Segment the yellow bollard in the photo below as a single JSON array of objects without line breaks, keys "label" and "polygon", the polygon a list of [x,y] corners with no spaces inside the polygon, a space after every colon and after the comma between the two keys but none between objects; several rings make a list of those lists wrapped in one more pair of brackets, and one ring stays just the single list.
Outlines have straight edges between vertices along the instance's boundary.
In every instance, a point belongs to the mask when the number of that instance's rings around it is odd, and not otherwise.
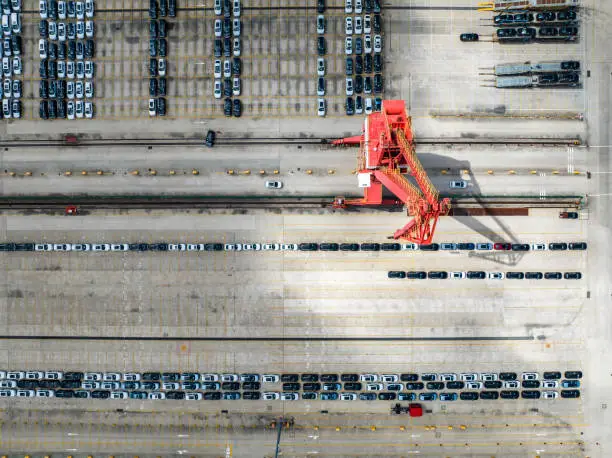
[{"label": "yellow bollard", "polygon": [[135,176],[139,175],[139,171],[137,170],[132,170],[134,171],[130,172],[133,176]]},{"label": "yellow bollard", "polygon": [[342,429],[338,426],[336,426],[335,430],[338,432]]},{"label": "yellow bollard", "polygon": [[71,171],[67,171],[63,174],[65,174],[65,176],[71,176],[72,174],[72,172]]},{"label": "yellow bollard", "polygon": [[450,425],[446,428],[449,430],[453,430],[453,426],[451,425]]},{"label": "yellow bollard", "polygon": [[276,168],[273,172],[273,174],[278,175],[279,174],[279,170],[276,170]]},{"label": "yellow bollard", "polygon": [[465,169],[461,171],[461,174],[469,174],[469,170]]},{"label": "yellow bollard", "polygon": [[489,170],[486,172],[490,175],[491,175],[495,173],[491,170]]},{"label": "yellow bollard", "polygon": [[466,430],[467,428],[467,426],[465,425],[460,425],[460,429],[462,430]]},{"label": "yellow bollard", "polygon": [[234,170],[230,169],[228,171],[227,169],[227,174],[232,175],[235,173]]},{"label": "yellow bollard", "polygon": [[30,171],[26,171],[24,174],[24,176],[32,176],[32,172]]},{"label": "yellow bollard", "polygon": [[558,175],[559,173],[559,171],[557,170],[553,170],[552,173],[554,175]]},{"label": "yellow bollard", "polygon": [[536,170],[532,170],[531,169],[530,174],[534,175],[538,173]]},{"label": "yellow bollard", "polygon": [[576,175],[581,175],[581,172],[579,171],[574,171],[573,174]]},{"label": "yellow bollard", "polygon": [[509,170],[508,173],[508,174],[513,175],[517,173],[513,170]]},{"label": "yellow bollard", "polygon": [[403,425],[399,427],[400,431],[405,431],[405,425],[404,427]]},{"label": "yellow bollard", "polygon": [[99,170],[96,172],[98,176],[99,174],[100,176],[103,175],[104,172],[102,170]]},{"label": "yellow bollard", "polygon": [[12,172],[9,172],[9,175],[13,177],[17,175],[16,174],[14,171],[10,171]]},{"label": "yellow bollard", "polygon": [[320,430],[319,429],[319,426],[316,425],[312,428],[316,431]]},{"label": "yellow bollard", "polygon": [[259,173],[261,175],[265,175],[266,171],[265,173],[265,170],[260,170]]},{"label": "yellow bollard", "polygon": [[250,175],[251,171],[250,173],[250,170],[244,170],[246,171],[242,171],[241,174],[246,175]]},{"label": "yellow bollard", "polygon": [[371,431],[375,432],[376,430],[376,426],[373,426],[373,424],[370,428]]},{"label": "yellow bollard", "polygon": [[444,175],[445,175],[449,172],[446,170],[441,170],[441,174]]},{"label": "yellow bollard", "polygon": [[169,173],[170,176],[174,176],[176,173],[176,171],[174,170],[170,170]]},{"label": "yellow bollard", "polygon": [[85,176],[89,173],[87,171],[83,170],[82,172],[81,170],[81,175]]},{"label": "yellow bollard", "polygon": [[331,169],[329,169],[328,172],[328,174],[333,175],[331,174],[335,174],[335,170]]},{"label": "yellow bollard", "polygon": [[192,175],[199,175],[199,171],[195,169],[192,170]]},{"label": "yellow bollard", "polygon": [[311,175],[313,173],[311,169],[307,169],[306,172],[307,174]]},{"label": "yellow bollard", "polygon": [[157,175],[157,171],[155,170],[150,170],[150,175],[155,176]]}]

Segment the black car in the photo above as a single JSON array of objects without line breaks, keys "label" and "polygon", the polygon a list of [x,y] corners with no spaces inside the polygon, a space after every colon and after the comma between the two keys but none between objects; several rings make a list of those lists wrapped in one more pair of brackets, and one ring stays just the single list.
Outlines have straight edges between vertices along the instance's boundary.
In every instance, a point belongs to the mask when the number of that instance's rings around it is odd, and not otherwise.
[{"label": "black car", "polygon": [[149,83],[149,93],[150,97],[156,97],[157,95],[157,79],[153,78],[150,78]]},{"label": "black car", "polygon": [[356,37],[354,40],[354,53],[357,55],[361,55],[363,52],[363,39],[360,37]]},{"label": "black car", "polygon": [[343,382],[357,382],[359,379],[359,375],[357,374],[341,374],[340,376],[340,380]]},{"label": "black car", "polygon": [[176,0],[169,0],[168,3],[168,16],[171,17],[175,17],[176,15]]},{"label": "black car", "polygon": [[57,101],[55,100],[50,100],[49,103],[49,119],[56,119],[57,117]]},{"label": "black car", "polygon": [[56,398],[73,398],[74,396],[74,392],[71,390],[56,390],[54,394]]},{"label": "black car", "polygon": [[525,388],[539,388],[540,386],[540,381],[536,380],[523,380],[522,383],[522,387]]},{"label": "black car", "polygon": [[560,11],[557,15],[557,19],[560,21],[571,21],[576,20],[577,16],[576,12],[572,10],[567,10],[569,11]]},{"label": "black car", "polygon": [[56,79],[57,77],[57,62],[53,61],[49,61],[48,64],[48,78],[51,79]]},{"label": "black car", "polygon": [[426,279],[427,277],[427,273],[423,271],[410,271],[406,272],[407,279]]},{"label": "black car", "polygon": [[232,30],[231,20],[227,16],[223,21],[223,37],[226,38],[231,38]]},{"label": "black car", "polygon": [[224,38],[223,41],[223,55],[226,57],[230,57],[232,53],[231,43],[231,39],[229,38]]},{"label": "black car", "polygon": [[439,246],[437,243],[433,243],[431,244],[423,244],[419,245],[419,250],[424,251],[437,251],[439,250]]},{"label": "black car", "polygon": [[167,94],[167,83],[166,78],[159,78],[157,82],[157,95],[160,96],[166,96]]},{"label": "black car", "polygon": [[384,251],[400,251],[401,249],[401,245],[398,243],[385,243],[381,244],[381,250]]},{"label": "black car", "polygon": [[521,280],[524,279],[525,275],[523,272],[507,272],[506,274],[506,278],[509,279],[517,279]]},{"label": "black car", "polygon": [[448,273],[444,271],[430,271],[428,274],[428,278],[431,279],[447,279],[448,277]]},{"label": "black car", "polygon": [[363,77],[360,75],[356,75],[355,77],[354,88],[354,92],[357,94],[359,94],[363,92]]},{"label": "black car", "polygon": [[223,382],[221,385],[221,389],[223,390],[232,391],[236,391],[240,389],[240,383],[236,382]]},{"label": "black car", "polygon": [[15,244],[15,251],[34,251],[34,244],[28,243],[25,243],[21,244]]},{"label": "black car", "polygon": [[479,398],[479,393],[475,392],[461,392],[460,395],[460,399],[463,400],[478,400]]},{"label": "black car", "polygon": [[424,384],[421,382],[415,382],[411,383],[406,383],[406,390],[413,390],[411,391],[419,390],[423,390],[424,388]]},{"label": "black car", "polygon": [[248,400],[259,400],[261,397],[261,393],[258,391],[244,391],[242,395],[243,399]]},{"label": "black car", "polygon": [[422,374],[421,377],[422,380],[427,381],[435,381],[437,376],[435,375],[437,374]]},{"label": "black car", "polygon": [[44,389],[50,389],[54,390],[60,388],[61,385],[59,380],[42,379],[44,380],[39,380],[38,383],[39,388]]},{"label": "black car", "polygon": [[[45,100],[41,100],[39,104],[39,117],[42,119],[48,119],[49,115],[48,110],[48,102]],[[46,82],[45,80],[41,80],[41,83]]]},{"label": "black car", "polygon": [[300,379],[303,382],[318,382],[319,380],[319,375],[317,374],[307,373],[303,373],[305,374],[301,374]]},{"label": "black car", "polygon": [[149,244],[149,250],[154,251],[168,251],[168,244],[166,243],[151,243],[153,244]]},{"label": "black car", "polygon": [[217,57],[221,57],[222,53],[222,43],[221,39],[215,39],[214,44],[214,56]]},{"label": "black car", "polygon": [[362,243],[360,247],[362,251],[380,251],[380,244],[376,243]]},{"label": "black car", "polygon": [[544,74],[539,76],[538,82],[541,84],[554,84],[558,82],[559,81],[559,77],[555,74]]},{"label": "black car", "polygon": [[526,272],[525,274],[525,278],[528,279],[534,279],[539,280],[543,278],[543,274],[540,272]]},{"label": "black car", "polygon": [[587,243],[583,242],[578,242],[574,243],[569,243],[568,246],[569,250],[586,250],[587,248]]},{"label": "black car", "polygon": [[232,113],[232,100],[229,98],[225,98],[224,103],[224,115],[227,117],[231,117]]},{"label": "black car", "polygon": [[579,398],[580,396],[580,391],[578,390],[561,390],[561,394],[560,392],[562,398]]},{"label": "black car", "polygon": [[[363,59],[364,63],[364,73],[372,73],[373,65],[373,59],[371,54],[366,54]],[[380,54],[376,54],[376,56],[380,56]]]},{"label": "black car", "polygon": [[203,399],[206,400],[220,400],[221,398],[221,392],[217,391],[213,391],[211,392],[207,392],[203,393]]},{"label": "black car", "polygon": [[154,39],[158,37],[158,25],[157,21],[153,20],[151,20],[149,24],[149,37],[150,39]]},{"label": "black car", "polygon": [[339,379],[338,375],[336,374],[322,374],[320,378],[322,382],[337,382]]},{"label": "black car", "polygon": [[541,27],[539,30],[539,35],[542,36],[549,36],[547,37],[557,36],[558,32],[556,27]]},{"label": "black car", "polygon": [[157,385],[157,382],[147,381],[143,381],[141,384],[141,388],[144,390],[154,390],[158,388],[156,385]]},{"label": "black car", "polygon": [[317,251],[318,249],[318,244],[314,243],[300,243],[298,246],[299,250],[306,251]]},{"label": "black car", "polygon": [[478,41],[479,39],[479,35],[475,33],[463,33],[461,34],[460,35],[460,41],[465,42],[471,42]]},{"label": "black car", "polygon": [[319,249],[322,251],[338,251],[339,249],[339,245],[336,243],[322,243],[319,245]]},{"label": "black car", "polygon": [[210,130],[207,133],[205,141],[206,146],[211,148],[214,146],[216,135],[214,131]]},{"label": "black car", "polygon": [[157,19],[157,4],[156,0],[150,0],[149,7],[149,13],[150,19]]},{"label": "black car", "polygon": [[241,59],[237,57],[234,57],[232,61],[232,72],[234,76],[240,76],[241,72],[242,65],[241,64]]},{"label": "black car", "polygon": [[56,43],[50,42],[48,48],[48,58],[53,60],[57,59],[58,51],[58,47]]},{"label": "black car", "polygon": [[393,279],[402,279],[406,278],[406,273],[403,271],[389,271],[388,274],[388,278]]},{"label": "black car", "polygon": [[223,82],[223,93],[224,97],[231,97],[232,95],[232,82],[230,78],[225,78]]},{"label": "black car", "polygon": [[88,39],[85,43],[85,48],[84,55],[85,53],[85,58],[93,58],[93,57],[95,53],[95,47],[94,42],[92,39]]},{"label": "black car", "polygon": [[157,59],[152,58],[150,59],[149,72],[151,77],[153,77],[157,76]]},{"label": "black car", "polygon": [[165,98],[161,97],[157,99],[157,115],[160,116],[165,116],[166,114],[166,102]]},{"label": "black car", "polygon": [[260,382],[243,382],[242,385],[242,390],[246,390],[253,391],[260,390],[261,386]]},{"label": "black car", "polygon": [[495,400],[499,398],[499,393],[496,391],[481,391],[480,394],[480,399],[487,400]]},{"label": "black car", "polygon": [[[122,384],[122,388],[128,390],[135,390],[139,388],[140,384],[137,382],[123,382]],[[194,388],[184,388],[187,389],[199,389],[199,385],[195,385],[197,386]]]},{"label": "black car", "polygon": [[29,380],[21,379],[16,381],[17,388],[24,389],[35,389],[39,387],[39,384],[37,380]]},{"label": "black car", "polygon": [[175,373],[169,372],[167,373],[162,373],[161,376],[161,380],[165,382],[171,382],[180,381],[180,373]]},{"label": "black car", "polygon": [[498,38],[509,38],[514,37],[518,34],[514,28],[500,28],[502,29],[498,29],[496,33]]},{"label": "black car", "polygon": [[167,23],[165,20],[161,19],[158,22],[159,26],[158,29],[160,38],[166,38],[167,34]]},{"label": "black car", "polygon": [[84,376],[83,372],[65,372],[64,375],[64,380],[78,380],[78,381],[82,380]]},{"label": "black car", "polygon": [[512,244],[512,250],[515,251],[529,251],[530,247],[529,244]]},{"label": "black car", "polygon": [[58,59],[61,60],[65,60],[67,55],[67,47],[65,42],[59,42],[58,45],[58,51],[57,49]]},{"label": "black car", "polygon": [[40,62],[39,69],[39,74],[41,79],[47,79],[48,77],[48,72],[47,61],[46,59],[42,59]]},{"label": "black car", "polygon": [[376,394],[374,393],[360,393],[359,396],[359,400],[366,401],[372,401],[377,399]]},{"label": "black car", "polygon": [[167,0],[159,0],[159,15],[163,17],[167,16],[168,12],[168,4]]},{"label": "black car", "polygon": [[303,392],[302,397],[303,400],[316,400],[318,396],[319,395],[315,392]]},{"label": "black car", "polygon": [[564,279],[573,279],[578,280],[582,278],[582,274],[579,272],[566,272],[564,275]]},{"label": "black car", "polygon": [[521,397],[524,399],[538,399],[542,396],[541,395],[540,391],[532,390],[526,390],[521,392]]},{"label": "black car", "polygon": [[445,386],[444,382],[427,382],[426,384],[426,388],[430,390],[443,390]]},{"label": "black car", "polygon": [[299,375],[297,374],[282,374],[281,377],[281,382],[298,382],[299,380]]},{"label": "black car", "polygon": [[[193,391],[198,390],[201,388],[201,384],[198,382],[183,382],[182,385],[182,389],[186,390],[190,390]],[[127,385],[129,383],[134,383],[132,382],[125,382],[124,384],[126,389],[135,389],[133,388],[128,388]]]},{"label": "black car", "polygon": [[558,280],[562,279],[562,274],[559,272],[547,272],[544,274],[544,278],[548,280]]},{"label": "black car", "polygon": [[526,41],[531,38],[536,36],[536,30],[535,28],[521,27],[517,29],[517,36],[522,37],[527,39]]},{"label": "black car", "polygon": [[362,388],[362,384],[359,382],[348,382],[344,383],[344,390],[347,391],[360,391]]},{"label": "black car", "polygon": [[357,55],[355,58],[355,73],[358,75],[363,73],[363,59],[361,55]]},{"label": "black car", "polygon": [[485,381],[484,383],[484,387],[487,389],[498,389],[502,388],[503,385],[501,381],[496,380],[494,381]]},{"label": "black car", "polygon": [[562,376],[561,372],[555,371],[551,372],[544,372],[543,374],[543,378],[546,380],[556,380],[561,379],[561,375]]},{"label": "black car", "polygon": [[512,381],[517,379],[517,374],[513,372],[500,372],[499,375],[499,379],[503,381]]},{"label": "black car", "polygon": [[168,391],[166,394],[166,399],[171,400],[181,400],[185,399],[185,392],[181,391]]},{"label": "black car", "polygon": [[325,0],[317,0],[317,12],[321,14],[325,12]]},{"label": "black car", "polygon": [[160,38],[158,41],[159,56],[162,57],[166,57],[167,55],[167,40],[163,38]]},{"label": "black car", "polygon": [[465,384],[464,382],[460,381],[448,381],[450,382],[446,382],[446,385],[447,389],[459,390],[464,388]]},{"label": "black car", "polygon": [[142,380],[145,381],[160,381],[161,379],[161,375],[160,373],[150,372],[146,372],[142,374]]},{"label": "black car", "polygon": [[67,51],[68,59],[73,60],[77,59],[76,58],[76,42],[73,40],[69,40],[68,43],[67,47]]},{"label": "black car", "polygon": [[347,57],[346,59],[345,66],[345,72],[347,76],[351,76],[353,73],[353,60],[351,57]]},{"label": "black car", "polygon": [[148,251],[149,245],[144,243],[132,243],[134,244],[129,244],[129,250],[132,251]]},{"label": "black car", "polygon": [[41,38],[47,38],[48,36],[48,22],[45,20],[41,20],[39,23],[39,33]]},{"label": "black car", "polygon": [[518,399],[520,394],[519,391],[500,391],[500,397],[503,399]]},{"label": "black car", "polygon": [[393,392],[382,392],[378,394],[378,399],[381,400],[389,401],[390,400],[395,400],[397,396],[397,394]]},{"label": "black car", "polygon": [[352,97],[347,97],[345,103],[345,111],[347,115],[352,116],[354,113],[354,101]]},{"label": "black car", "polygon": [[374,80],[374,86],[373,91],[376,95],[377,94],[381,93],[383,89],[383,79],[381,74],[375,74],[374,77],[373,82]]},{"label": "black car", "polygon": [[[223,251],[223,244],[217,243],[208,243],[204,245],[205,252],[206,251]],[[213,131],[209,131],[209,132],[213,132],[214,133]]]},{"label": "black car", "polygon": [[536,15],[536,21],[539,22],[547,22],[554,21],[556,16],[555,12],[554,12],[544,11],[546,12],[541,12]]},{"label": "black car", "polygon": [[466,273],[466,277],[469,279],[485,279],[486,277],[486,273],[483,271],[469,271]]},{"label": "black car", "polygon": [[473,243],[458,243],[457,245],[457,249],[460,250],[475,250],[475,244]]},{"label": "black car", "polygon": [[303,390],[306,391],[320,391],[321,389],[321,384],[319,383],[304,383],[303,386]]},{"label": "black car", "polygon": [[377,14],[373,16],[373,18],[372,27],[375,34],[381,34],[382,24],[381,15]]},{"label": "black car", "polygon": [[242,102],[238,99],[234,99],[233,104],[233,113],[234,117],[240,117],[242,112]]},{"label": "black car", "polygon": [[579,70],[580,68],[580,62],[578,61],[563,61],[565,62],[561,62],[561,69],[564,70]]},{"label": "black car", "polygon": [[360,247],[359,244],[355,243],[344,243],[339,245],[341,246],[339,247],[341,251],[359,251]]},{"label": "black car", "polygon": [[373,0],[374,5],[373,8],[373,12],[376,13],[380,13],[381,11],[381,5],[380,0]]},{"label": "black car", "polygon": [[283,383],[282,386],[283,391],[299,391],[300,389],[300,383]]},{"label": "black car", "polygon": [[326,53],[326,42],[324,37],[318,37],[317,42],[317,51],[319,56],[324,56]]},{"label": "black car", "polygon": [[110,391],[104,390],[96,390],[91,392],[91,398],[96,399],[108,399],[110,396]]},{"label": "black car", "polygon": [[566,371],[564,374],[564,378],[569,379],[581,379],[583,375],[584,374],[580,371]]}]

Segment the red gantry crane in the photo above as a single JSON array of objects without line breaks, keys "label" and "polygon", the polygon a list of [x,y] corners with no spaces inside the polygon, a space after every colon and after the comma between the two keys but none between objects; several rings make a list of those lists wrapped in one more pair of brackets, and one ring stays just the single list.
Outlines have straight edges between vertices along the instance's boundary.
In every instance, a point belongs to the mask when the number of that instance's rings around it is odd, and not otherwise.
[{"label": "red gantry crane", "polygon": [[[414,218],[402,228],[395,231],[393,239],[404,239],[420,244],[427,244],[431,243],[439,216],[448,214],[450,210],[450,198],[439,200],[439,192],[433,185],[416,155],[410,117],[408,117],[403,99],[383,101],[381,111],[369,114],[365,119],[362,135],[332,141],[333,145],[360,145],[358,161],[358,182],[360,187],[364,188],[364,197],[360,199],[347,199],[337,196],[333,204],[333,208],[345,208],[349,206],[382,205],[406,205],[408,215]],[[383,199],[383,186],[393,193],[398,199]],[[404,174],[411,174],[417,183],[418,188],[405,178]]]}]

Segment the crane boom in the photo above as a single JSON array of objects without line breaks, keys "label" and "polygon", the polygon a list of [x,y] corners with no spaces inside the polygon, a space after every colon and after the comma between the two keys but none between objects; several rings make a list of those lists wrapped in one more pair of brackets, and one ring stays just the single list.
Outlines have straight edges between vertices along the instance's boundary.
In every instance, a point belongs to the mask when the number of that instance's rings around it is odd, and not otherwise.
[{"label": "crane boom", "polygon": [[[402,228],[395,231],[392,237],[409,240],[420,244],[431,243],[439,216],[446,215],[450,212],[450,198],[439,200],[439,193],[427,175],[416,154],[411,124],[411,118],[407,116],[404,100],[383,101],[381,112],[372,113],[365,118],[362,135],[335,140],[332,145],[360,145],[358,160],[358,176],[359,186],[364,188],[364,198],[347,200],[338,196],[332,205],[336,208],[345,208],[350,205],[383,205],[387,204],[406,205],[407,213],[414,218]],[[398,199],[383,199],[383,186],[389,190]],[[413,176],[417,186],[411,183],[404,175],[408,173]]]}]

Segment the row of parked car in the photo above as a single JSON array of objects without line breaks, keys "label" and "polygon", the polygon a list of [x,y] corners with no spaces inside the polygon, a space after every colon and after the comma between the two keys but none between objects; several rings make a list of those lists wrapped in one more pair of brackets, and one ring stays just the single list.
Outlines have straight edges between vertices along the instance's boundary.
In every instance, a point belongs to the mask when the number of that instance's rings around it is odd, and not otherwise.
[{"label": "row of parked car", "polygon": [[497,38],[501,40],[512,40],[529,41],[538,38],[543,38],[547,39],[554,38],[562,39],[568,41],[572,41],[576,39],[578,34],[578,28],[574,26],[567,26],[557,27],[547,26],[536,29],[532,27],[506,28],[501,28],[497,29],[496,34]]},{"label": "row of parked car", "polygon": [[111,244],[105,243],[99,244],[79,243],[75,244],[61,243],[9,243],[0,244],[0,251],[147,251],[290,251],[383,251],[387,252],[400,251],[437,251],[441,250],[450,251],[460,250],[469,251],[489,251],[493,250],[502,251],[540,251],[587,250],[587,242],[563,242],[546,244],[542,243],[533,244],[487,243],[449,243],[421,245],[413,243],[402,244],[398,243],[299,243],[282,244],[278,243],[200,243],[196,244],[174,243],[127,243]]},{"label": "row of parked car", "polygon": [[161,116],[166,116],[167,112],[167,103],[165,97],[167,93],[167,82],[166,78],[167,66],[168,43],[167,39],[168,33],[168,22],[164,19],[157,20],[158,16],[167,17],[176,17],[176,0],[150,0],[149,9],[149,54],[150,58],[149,63],[149,89],[148,112],[150,117]]},{"label": "row of parked car", "polygon": [[21,58],[22,50],[21,0],[2,0],[1,7],[2,5],[1,25],[2,31],[2,70],[1,74],[4,78],[3,83],[0,88],[0,98],[2,101],[2,111],[0,114],[0,119],[5,118],[13,118],[17,119],[21,117],[21,109],[22,81],[16,77],[20,76],[23,71]]},{"label": "row of parked car", "polygon": [[539,280],[543,279],[552,280],[559,280],[563,278],[567,280],[578,280],[582,278],[581,272],[567,272],[563,273],[559,272],[498,272],[472,271],[462,272],[464,271],[431,271],[427,272],[423,271],[388,271],[388,278],[395,279],[453,279],[492,279],[496,280],[511,279],[515,279],[519,280],[526,279]]},{"label": "row of parked car", "polygon": [[574,23],[578,18],[577,11],[573,9],[567,9],[569,10],[557,11],[541,11],[537,13],[529,12],[516,12],[512,14],[504,13],[494,16],[493,21],[496,26],[519,24],[529,24],[535,22],[539,24],[552,22],[559,23]]}]

